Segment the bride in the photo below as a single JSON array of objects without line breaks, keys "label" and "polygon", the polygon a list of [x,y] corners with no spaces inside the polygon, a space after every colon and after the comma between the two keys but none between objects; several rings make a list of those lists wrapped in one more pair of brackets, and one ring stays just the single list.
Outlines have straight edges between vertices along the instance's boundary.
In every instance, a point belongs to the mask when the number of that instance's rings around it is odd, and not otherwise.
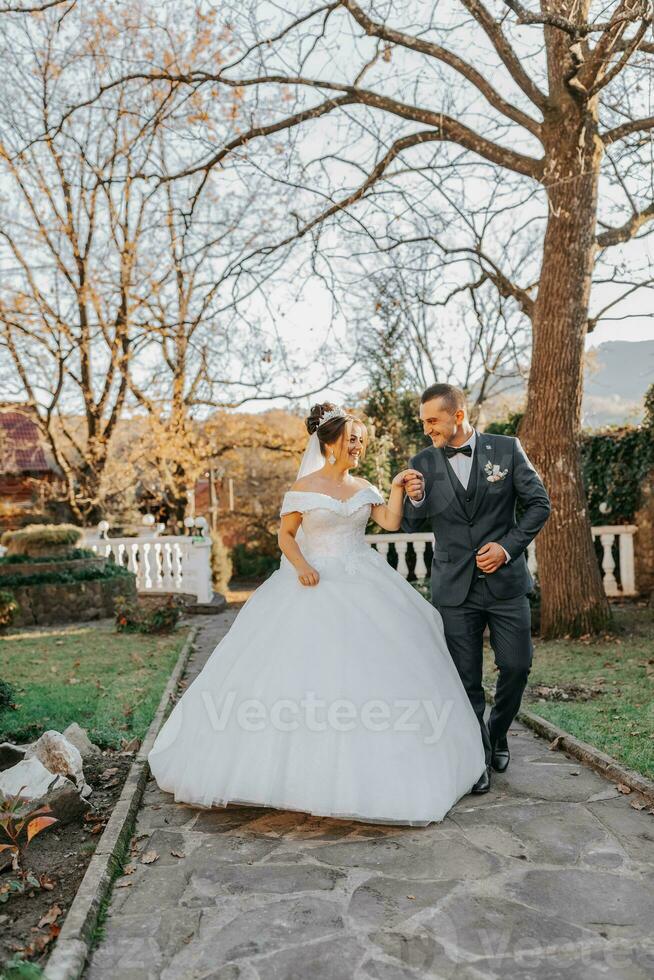
[{"label": "bride", "polygon": [[400,527],[405,482],[417,474],[407,469],[394,477],[387,504],[378,489],[353,473],[366,449],[366,430],[361,422],[329,403],[315,406],[305,422],[310,435],[297,480],[283,498],[279,539],[282,555],[280,566],[249,598],[226,635],[174,707],[147,757],[158,786],[181,802],[208,808],[236,802],[369,822],[423,826],[442,819],[457,800],[470,791],[486,766],[479,724],[447,648],[440,614],[365,541],[365,529],[371,516],[383,529],[394,531]]}]

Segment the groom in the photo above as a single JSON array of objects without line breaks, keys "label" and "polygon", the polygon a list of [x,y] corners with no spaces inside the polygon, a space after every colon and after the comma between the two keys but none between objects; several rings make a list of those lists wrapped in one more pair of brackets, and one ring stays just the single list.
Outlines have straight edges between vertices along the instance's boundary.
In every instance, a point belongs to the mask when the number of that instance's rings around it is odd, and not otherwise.
[{"label": "groom", "polygon": [[[464,392],[450,384],[433,384],[421,395],[420,420],[433,445],[414,456],[408,465],[418,472],[405,480],[406,499],[402,531],[415,531],[428,519],[435,536],[431,578],[432,602],[442,616],[447,645],[480,724],[487,766],[471,792],[484,793],[490,789],[491,766],[501,773],[509,766],[508,729],[518,711],[532,663],[531,618],[528,597],[534,584],[526,560],[526,548],[543,526],[552,510],[547,491],[516,437],[478,433],[469,422]],[[488,727],[484,720],[485,699],[482,684],[483,632],[487,625],[499,673]],[[522,515],[516,520],[516,502],[522,503]]]}]

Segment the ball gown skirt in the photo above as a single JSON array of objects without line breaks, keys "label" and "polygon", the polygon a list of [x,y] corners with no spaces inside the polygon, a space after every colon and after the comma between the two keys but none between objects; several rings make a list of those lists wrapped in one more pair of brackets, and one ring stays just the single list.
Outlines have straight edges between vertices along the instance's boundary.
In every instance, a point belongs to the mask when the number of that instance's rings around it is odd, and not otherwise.
[{"label": "ball gown skirt", "polygon": [[440,613],[364,541],[371,504],[384,500],[372,486],[344,502],[315,492],[288,492],[281,513],[298,510],[304,514],[300,547],[321,576],[317,587],[302,586],[293,567],[283,556],[280,567],[247,600],[226,636],[217,645],[202,670],[174,706],[147,757],[158,786],[180,802],[208,808],[236,803],[271,807],[351,820],[418,826],[440,821],[459,798],[468,793],[483,771],[485,760],[478,722],[447,648]]}]

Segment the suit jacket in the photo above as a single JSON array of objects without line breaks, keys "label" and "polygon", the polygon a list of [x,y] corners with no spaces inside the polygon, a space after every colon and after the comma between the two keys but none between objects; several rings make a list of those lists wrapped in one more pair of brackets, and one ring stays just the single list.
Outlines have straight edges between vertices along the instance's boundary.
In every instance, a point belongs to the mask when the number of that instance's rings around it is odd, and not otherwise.
[{"label": "suit jacket", "polygon": [[[482,433],[478,431],[468,491],[464,490],[448,461],[443,449],[428,447],[414,456],[408,465],[422,473],[425,479],[425,498],[417,507],[407,498],[404,505],[403,532],[417,531],[425,520],[429,521],[435,540],[431,579],[432,601],[434,605],[460,605],[465,601],[474,575],[478,570],[475,561],[477,549],[492,540],[505,548],[512,560],[486,576],[489,589],[497,599],[509,598],[528,593],[534,586],[527,564],[525,549],[546,522],[551,510],[550,499],[541,480],[518,439],[510,436]],[[516,504],[519,499],[524,507],[520,520],[516,520]]]}]

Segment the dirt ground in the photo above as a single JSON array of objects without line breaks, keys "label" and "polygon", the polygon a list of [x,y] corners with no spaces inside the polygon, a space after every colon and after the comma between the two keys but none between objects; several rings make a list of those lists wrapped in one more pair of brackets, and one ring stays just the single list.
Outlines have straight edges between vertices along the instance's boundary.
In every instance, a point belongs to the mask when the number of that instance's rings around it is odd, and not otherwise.
[{"label": "dirt ground", "polygon": [[106,749],[102,757],[84,762],[85,778],[93,791],[88,798],[91,808],[79,819],[63,826],[54,823],[34,838],[26,848],[24,865],[41,881],[42,887],[29,889],[23,893],[12,892],[10,883],[16,880],[16,874],[10,866],[0,873],[0,967],[16,954],[44,966],[50,945],[57,935],[86,870],[105,825],[120,794],[135,754]]}]

